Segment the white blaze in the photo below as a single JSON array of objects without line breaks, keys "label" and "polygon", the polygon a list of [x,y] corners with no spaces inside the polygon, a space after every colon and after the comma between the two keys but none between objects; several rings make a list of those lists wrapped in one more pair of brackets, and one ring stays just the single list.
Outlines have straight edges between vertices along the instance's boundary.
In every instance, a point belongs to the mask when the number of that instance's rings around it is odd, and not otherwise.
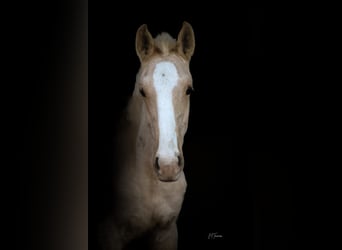
[{"label": "white blaze", "polygon": [[176,126],[173,103],[172,98],[172,92],[178,81],[178,74],[176,68],[174,64],[170,62],[161,62],[156,65],[153,75],[153,83],[156,91],[157,105],[158,118],[159,132],[159,147],[157,153],[158,157],[174,158],[178,152],[176,130]]}]

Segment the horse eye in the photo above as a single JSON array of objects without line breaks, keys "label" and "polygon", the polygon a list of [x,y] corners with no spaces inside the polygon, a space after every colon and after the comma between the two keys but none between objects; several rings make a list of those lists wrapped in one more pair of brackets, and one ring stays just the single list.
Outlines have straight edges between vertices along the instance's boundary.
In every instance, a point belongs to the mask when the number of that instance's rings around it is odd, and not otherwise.
[{"label": "horse eye", "polygon": [[142,96],[145,97],[146,97],[146,95],[143,89],[141,88],[139,91]]},{"label": "horse eye", "polygon": [[194,90],[192,87],[188,87],[186,91],[186,95],[190,95]]}]

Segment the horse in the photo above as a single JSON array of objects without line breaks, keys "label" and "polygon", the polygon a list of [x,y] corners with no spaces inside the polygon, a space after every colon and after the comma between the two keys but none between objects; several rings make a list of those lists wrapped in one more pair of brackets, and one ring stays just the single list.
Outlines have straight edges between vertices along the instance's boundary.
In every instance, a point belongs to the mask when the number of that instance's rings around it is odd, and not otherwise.
[{"label": "horse", "polygon": [[161,250],[175,250],[178,246],[177,220],[182,206],[187,185],[184,173],[184,158],[182,148],[188,125],[190,106],[190,95],[193,91],[192,76],[190,72],[190,60],[194,53],[195,41],[193,28],[189,23],[184,21],[176,39],[166,32],[159,33],[156,37],[152,37],[146,24],[142,24],[136,32],[135,47],[140,63],[133,92],[129,100],[121,123],[122,127],[118,134],[118,169],[115,182],[115,207],[113,214],[104,225],[102,245],[104,250],[117,250],[126,249],[134,239],[144,238],[147,243],[148,249]]}]

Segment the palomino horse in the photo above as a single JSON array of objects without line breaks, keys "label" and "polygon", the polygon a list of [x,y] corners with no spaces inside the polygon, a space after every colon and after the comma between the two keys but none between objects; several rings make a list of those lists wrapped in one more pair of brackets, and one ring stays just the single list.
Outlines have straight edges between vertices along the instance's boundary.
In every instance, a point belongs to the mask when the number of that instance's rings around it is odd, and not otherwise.
[{"label": "palomino horse", "polygon": [[189,63],[194,51],[195,42],[193,29],[189,23],[184,22],[176,40],[167,33],[161,33],[153,39],[145,24],[140,26],[136,34],[136,51],[141,63],[136,79],[135,87],[127,108],[127,113],[123,120],[122,127],[119,134],[119,169],[116,182],[116,205],[113,217],[106,224],[105,229],[104,250],[123,249],[134,239],[143,237],[147,239],[149,249],[171,250],[177,248],[178,235],[176,222],[181,209],[187,184],[183,170],[184,166],[184,161],[182,149],[184,137],[188,126],[190,95],[193,89]]}]

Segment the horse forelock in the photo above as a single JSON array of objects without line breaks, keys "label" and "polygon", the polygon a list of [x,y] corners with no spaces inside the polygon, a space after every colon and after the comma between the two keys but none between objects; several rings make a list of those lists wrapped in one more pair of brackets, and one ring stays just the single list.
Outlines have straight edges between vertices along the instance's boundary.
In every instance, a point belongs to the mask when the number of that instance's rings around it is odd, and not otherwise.
[{"label": "horse forelock", "polygon": [[157,52],[163,55],[167,55],[171,53],[176,51],[176,39],[175,39],[168,33],[164,32],[160,34],[154,39],[154,42],[155,48]]}]

